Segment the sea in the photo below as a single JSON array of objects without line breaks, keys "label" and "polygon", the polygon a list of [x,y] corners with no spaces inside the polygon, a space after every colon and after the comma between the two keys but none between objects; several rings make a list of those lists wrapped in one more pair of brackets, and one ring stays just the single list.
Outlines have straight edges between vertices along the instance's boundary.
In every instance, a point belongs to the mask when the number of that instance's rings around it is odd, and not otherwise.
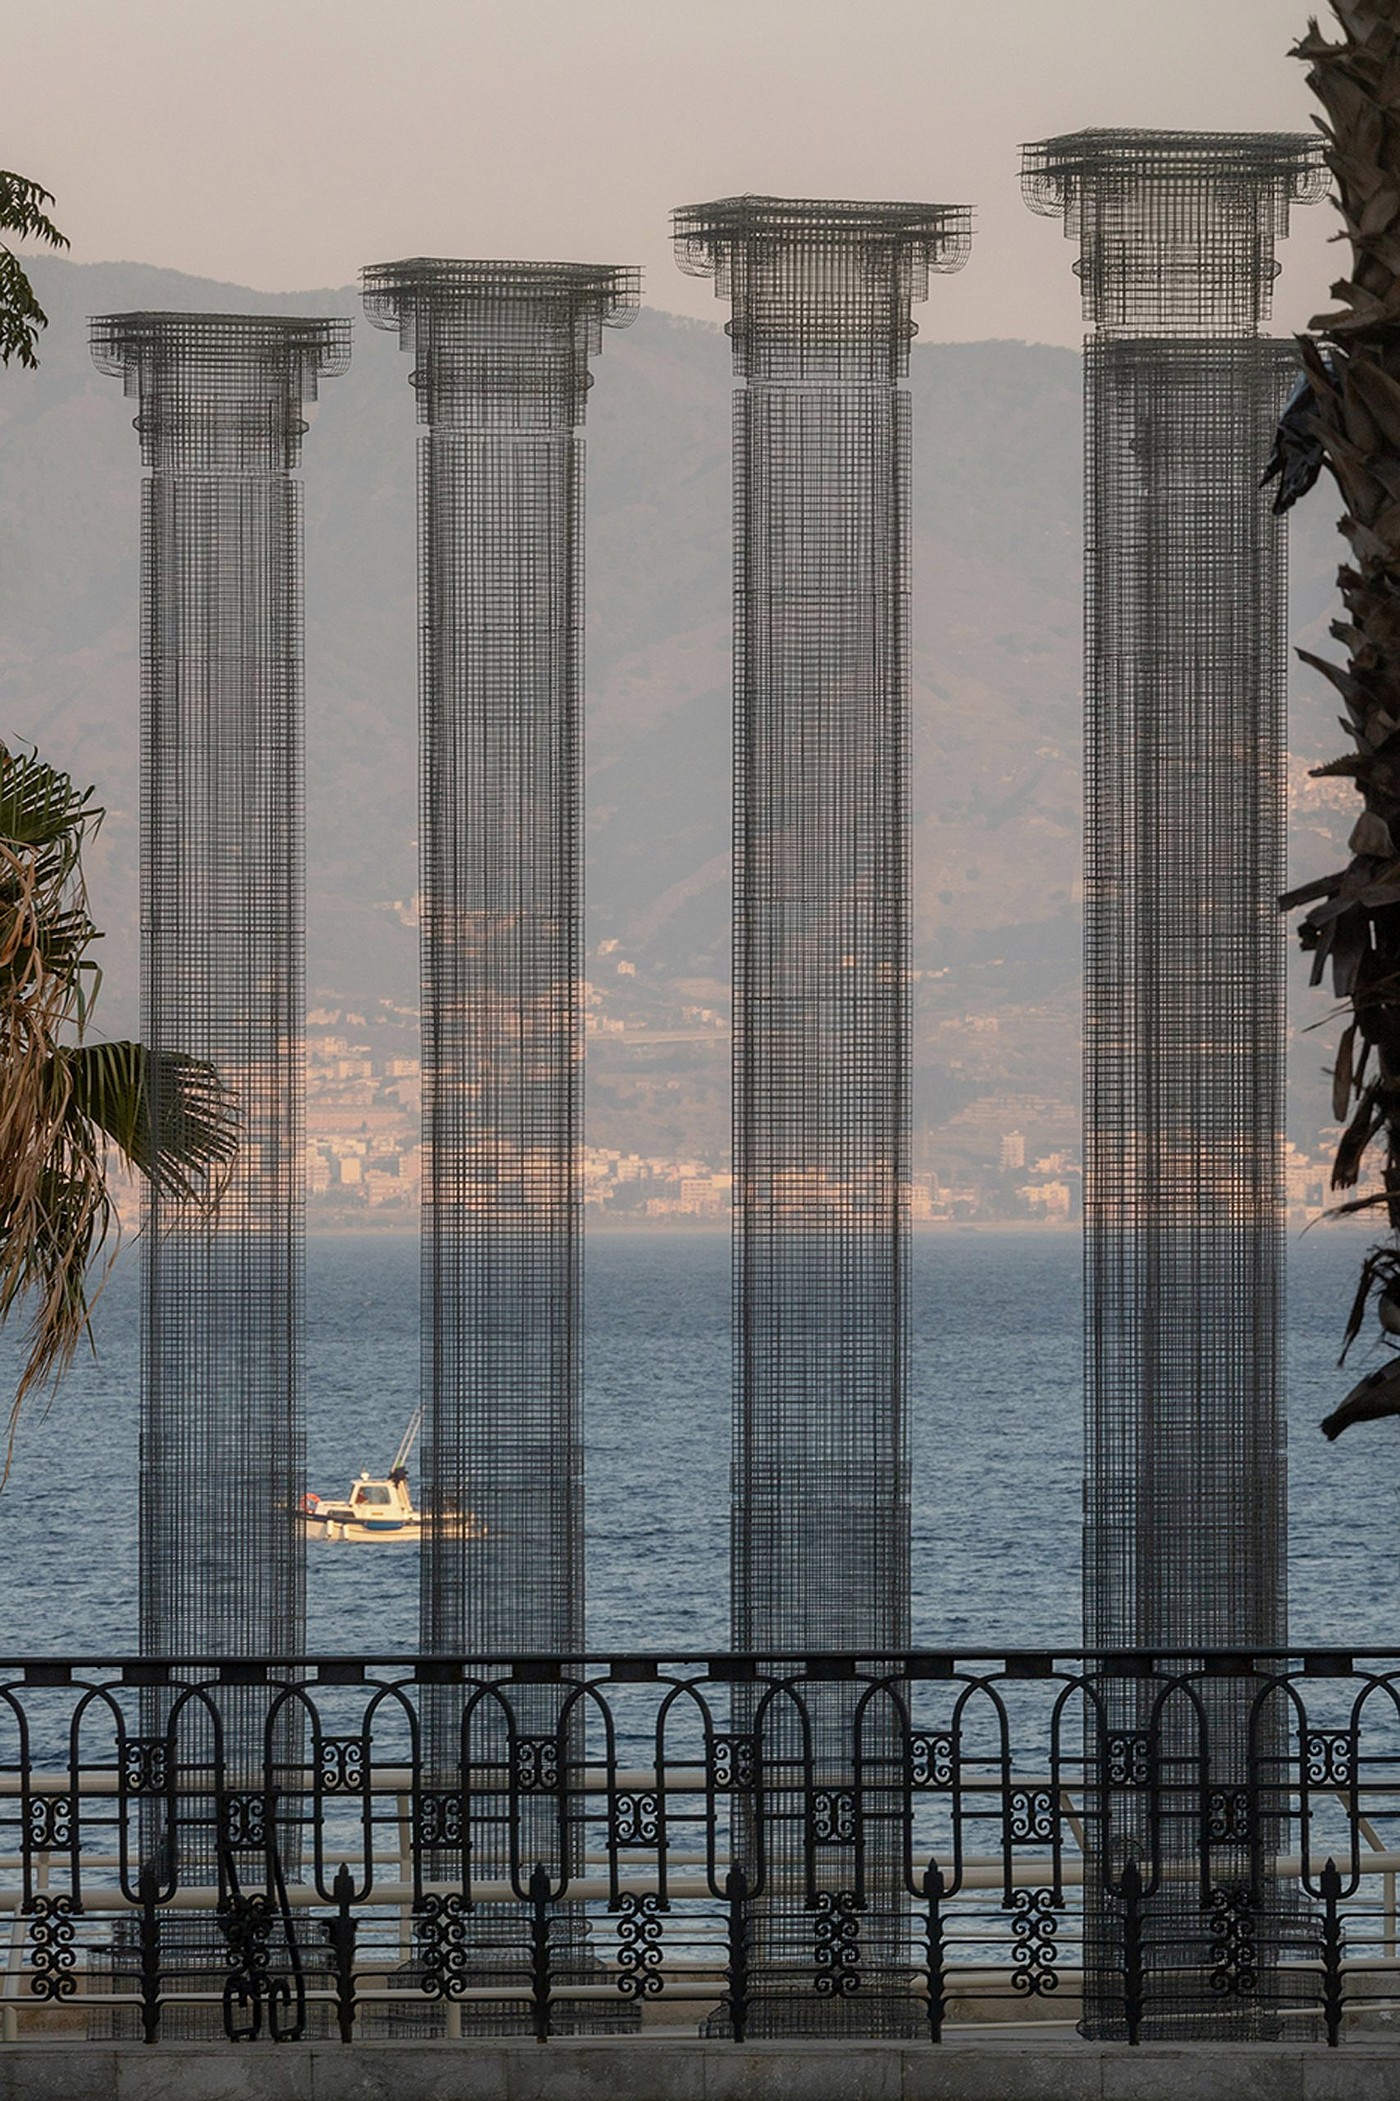
[{"label": "sea", "polygon": [[[978,1655],[1014,1646],[1078,1646],[1082,1419],[1080,1245],[1073,1231],[951,1228],[920,1231],[912,1245],[913,1634],[917,1644]],[[679,1659],[726,1645],[730,1383],[728,1236],[666,1228],[592,1235],[585,1259],[587,1554],[587,1627],[591,1649],[668,1651]],[[0,1504],[0,1656],[130,1654],[137,1646],[139,1250],[121,1252],[94,1313],[94,1351],[82,1353],[53,1398],[24,1415]],[[1400,1420],[1359,1427],[1329,1446],[1317,1422],[1373,1360],[1362,1353],[1337,1370],[1339,1334],[1367,1240],[1357,1230],[1320,1225],[1291,1237],[1288,1297],[1291,1638],[1296,1645],[1386,1647],[1400,1637]],[[413,1236],[312,1236],[308,1244],[307,1482],[321,1494],[341,1494],[359,1470],[386,1471],[418,1395],[418,1247]],[[417,1547],[320,1543],[308,1547],[308,1647],[313,1653],[410,1651],[417,1643]],[[15,1335],[0,1335],[0,1390],[12,1391],[19,1358]]]}]

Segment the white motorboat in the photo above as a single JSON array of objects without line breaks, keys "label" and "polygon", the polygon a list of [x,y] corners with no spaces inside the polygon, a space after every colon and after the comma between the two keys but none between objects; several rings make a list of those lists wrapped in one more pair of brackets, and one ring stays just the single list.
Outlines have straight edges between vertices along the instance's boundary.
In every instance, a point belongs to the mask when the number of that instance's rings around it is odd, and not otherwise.
[{"label": "white motorboat", "polygon": [[[324,1498],[310,1491],[303,1496],[299,1514],[307,1538],[356,1543],[420,1542],[424,1516],[413,1502],[407,1466],[422,1427],[422,1405],[415,1409],[387,1475],[379,1478],[363,1471],[352,1483],[344,1499]],[[470,1511],[460,1517],[439,1522],[438,1533],[474,1539],[485,1537],[485,1526]]]},{"label": "white motorboat", "polygon": [[302,1498],[299,1515],[308,1538],[369,1543],[396,1541],[413,1544],[421,1540],[422,1518],[412,1500],[407,1466],[422,1426],[422,1404],[415,1408],[387,1476],[378,1478],[362,1471],[342,1500],[323,1498],[309,1490]]},{"label": "white motorboat", "polygon": [[309,1490],[302,1500],[301,1519],[308,1537],[362,1543],[396,1541],[411,1543],[421,1540],[422,1516],[413,1503],[406,1468],[397,1464],[386,1477],[376,1478],[362,1471],[343,1499],[324,1499]]}]

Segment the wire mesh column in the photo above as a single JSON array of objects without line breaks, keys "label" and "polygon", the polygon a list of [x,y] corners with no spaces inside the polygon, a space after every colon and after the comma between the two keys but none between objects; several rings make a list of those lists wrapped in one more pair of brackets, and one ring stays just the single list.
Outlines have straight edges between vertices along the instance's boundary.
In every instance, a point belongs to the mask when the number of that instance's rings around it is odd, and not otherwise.
[{"label": "wire mesh column", "polygon": [[[1321,194],[1317,143],[1304,137],[1090,131],[1025,149],[1026,200],[1078,240],[1086,319],[1086,794],[1085,1189],[1086,1466],[1083,1623],[1089,1649],[1163,1651],[1187,1664],[1214,1649],[1276,1647],[1286,1640],[1285,1441],[1280,1351],[1283,1274],[1280,1150],[1284,1047],[1283,949],[1276,902],[1284,877],[1285,533],[1258,487],[1297,354],[1262,335],[1291,203]],[[1147,1684],[1108,1679],[1098,1857],[1114,1889],[1129,1852],[1142,1856],[1148,1878],[1149,2033],[1257,2033],[1274,1990],[1284,1929],[1267,1890],[1268,1821],[1251,1785],[1281,1746],[1247,1679],[1203,1684],[1198,1714],[1179,1698],[1160,1711]],[[1153,1800],[1107,1783],[1142,1769],[1135,1742],[1152,1737],[1179,1781],[1190,1773],[1209,1716],[1216,1827],[1162,1791]],[[1107,2035],[1123,1993],[1116,1899],[1098,1894],[1087,2021]]]},{"label": "wire mesh column", "polygon": [[[584,410],[603,326],[624,327],[637,311],[638,272],[596,265],[412,259],[365,270],[366,311],[413,353],[420,440],[421,961],[423,1054],[423,1399],[421,1648],[433,1655],[580,1654],[584,1641],[584,1552],[580,1402],[581,888],[579,808],[582,686]],[[464,1739],[460,1698],[427,1699],[429,1755],[444,1787],[474,1758],[544,1759],[553,1781],[522,1817],[521,1859],[558,1876],[570,1859],[568,1779],[583,1750],[556,1697],[539,1688],[515,1699],[521,1738],[494,1744],[498,1712],[486,1702]],[[461,1835],[475,1871],[510,1872],[502,1828],[485,1824]],[[474,2007],[475,2028],[520,2025],[520,2007]],[[571,1936],[562,1974],[581,1982],[587,1967],[582,1925]],[[489,1975],[491,1923],[479,1919],[480,1960]],[[441,1853],[440,1870],[455,1870],[463,1855]],[[577,2005],[566,2026],[590,2025]]]},{"label": "wire mesh column", "polygon": [[[301,487],[291,478],[319,379],[348,365],[348,322],[266,316],[136,313],[93,320],[93,358],[136,398],[144,465],[141,544],[142,790],[142,1015],[146,1045],[211,1061],[235,1093],[240,1146],[221,1208],[212,1221],[168,1190],[146,1190],[143,1240],[139,1584],[141,1648],[148,1657],[295,1655],[304,1644],[304,1551],[297,1508],[302,1481],[304,965],[302,575]],[[233,1856],[210,1842],[218,1804],[262,1775],[266,1694],[231,1694],[220,1735],[191,1708],[180,1723],[186,1759],[206,1772],[210,1801],[185,1800],[167,1825],[154,1804],[144,1830],[158,1879],[177,1864],[187,1879],[224,1883]],[[223,1956],[203,1928],[166,1959],[196,1979]],[[295,1834],[268,1832],[262,1856],[283,1875],[296,1857]],[[150,1693],[145,1726],[159,1735],[176,1725],[168,1698]],[[157,1145],[170,1105],[158,1096],[150,1105]],[[282,1728],[278,1755],[295,1758],[294,1733]]]},{"label": "wire mesh column", "polygon": [[[738,197],[684,209],[675,214],[678,262],[729,298],[737,390],[734,405],[735,600],[734,971],[735,1382],[732,1538],[732,1623],[734,1648],[881,1656],[908,1645],[909,1497],[905,1403],[907,1092],[907,665],[908,361],[912,303],[927,296],[929,270],[955,271],[968,254],[971,215],[962,207]],[[879,1976],[899,1954],[892,1893],[870,1849],[866,1920],[867,1973],[859,2009],[783,1985],[810,1965],[810,1893],[780,1887],[794,1807],[777,1795],[766,1841],[779,1884],[765,1914],[754,2018],[772,2032],[878,2025]],[[815,1719],[817,1764],[850,1774],[854,1721],[849,1692],[833,1684]],[[844,1836],[825,1858],[833,1882],[852,1876]]]},{"label": "wire mesh column", "polygon": [[147,1192],[144,1240],[140,1566],[141,1642],[148,1655],[293,1653],[302,1645],[304,1582],[297,1509],[302,1464],[301,1369],[303,1205],[303,770],[300,486],[291,478],[318,378],[349,363],[348,322],[261,316],[134,313],[92,322],[93,358],[138,398],[142,460],[142,800],[143,1031],[147,1046],[211,1060],[236,1092],[241,1124],[240,1150],[220,1213],[211,1224],[168,1194]]},{"label": "wire mesh column", "polygon": [[637,273],[598,266],[414,259],[365,270],[366,311],[414,354],[420,445],[424,1385],[422,1647],[428,1654],[577,1653],[584,1641],[577,1152],[581,1137],[579,773],[581,721],[583,414],[602,325],[623,326],[636,312]]}]

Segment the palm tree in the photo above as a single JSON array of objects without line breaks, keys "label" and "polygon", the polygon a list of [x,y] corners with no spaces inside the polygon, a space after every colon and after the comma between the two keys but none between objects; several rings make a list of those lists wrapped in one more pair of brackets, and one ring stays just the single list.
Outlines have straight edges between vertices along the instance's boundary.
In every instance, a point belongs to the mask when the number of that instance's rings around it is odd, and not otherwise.
[{"label": "palm tree", "polygon": [[[11,248],[0,242],[0,365],[8,366],[13,357],[30,370],[38,365],[35,347],[38,331],[47,325],[47,318],[35,295],[26,271]],[[54,202],[52,195],[35,182],[9,171],[0,171],[0,233],[41,241],[53,248],[68,248],[68,241],[45,214],[44,207]]]},{"label": "palm tree", "polygon": [[[109,1147],[155,1184],[202,1207],[215,1205],[237,1142],[232,1103],[209,1065],[169,1054],[153,1058],[139,1043],[84,1041],[100,974],[87,952],[98,933],[89,916],[79,854],[103,815],[86,792],[36,755],[13,755],[0,743],[0,1323],[24,1303],[32,1309],[27,1354],[10,1413],[10,1446],[20,1409],[31,1390],[63,1372],[89,1324],[91,1271],[116,1219],[106,1172]],[[0,365],[37,366],[36,339],[47,320],[19,258],[0,242]],[[0,170],[0,232],[65,248],[68,241],[45,214],[51,193],[23,176]]]},{"label": "palm tree", "polygon": [[36,755],[14,755],[0,745],[0,1322],[26,1300],[32,1307],[28,1355],[11,1408],[10,1437],[27,1394],[64,1371],[89,1324],[91,1268],[116,1218],[106,1172],[109,1146],[158,1187],[201,1206],[215,1204],[237,1143],[232,1103],[211,1065],[176,1055],[153,1056],[137,1043],[85,1040],[99,974],[87,952],[98,933],[88,914],[81,864],[81,847],[102,820],[91,794]]},{"label": "palm tree", "polygon": [[[1346,1018],[1333,1075],[1333,1113],[1345,1126],[1331,1173],[1335,1190],[1354,1189],[1373,1143],[1383,1150],[1382,1189],[1340,1205],[1340,1212],[1383,1210],[1390,1236],[1367,1254],[1346,1329],[1342,1356],[1359,1333],[1373,1298],[1383,1331],[1400,1333],[1400,13],[1393,0],[1330,0],[1342,40],[1329,43],[1314,21],[1296,49],[1326,116],[1320,121],[1351,259],[1350,274],[1332,288],[1340,309],[1316,318],[1302,350],[1310,384],[1301,419],[1342,493],[1349,554],[1338,575],[1346,615],[1330,629],[1347,654],[1344,664],[1302,654],[1339,692],[1354,750],[1316,771],[1352,780],[1362,798],[1347,867],[1288,895],[1285,906],[1310,905],[1299,930],[1303,947],[1314,954],[1314,984],[1328,966]],[[1356,1388],[1323,1426],[1333,1437],[1355,1420],[1400,1411],[1400,1357]]]}]

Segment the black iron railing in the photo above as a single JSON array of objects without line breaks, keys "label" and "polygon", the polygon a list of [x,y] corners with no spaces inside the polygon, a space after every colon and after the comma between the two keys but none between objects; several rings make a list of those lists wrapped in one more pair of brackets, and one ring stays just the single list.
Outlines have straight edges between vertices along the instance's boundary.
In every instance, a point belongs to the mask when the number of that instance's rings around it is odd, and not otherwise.
[{"label": "black iron railing", "polygon": [[850,1658],[349,1659],[0,1661],[0,2034],[306,2036],[569,2034],[662,2027],[721,2036],[828,2034],[927,2037],[1013,2018],[1063,2021],[1100,2036],[1340,2034],[1400,1994],[1400,1656],[1210,1656],[1168,1666],[1145,1654],[1092,1658],[1020,1652],[982,1658],[923,1652],[864,1667]]}]

